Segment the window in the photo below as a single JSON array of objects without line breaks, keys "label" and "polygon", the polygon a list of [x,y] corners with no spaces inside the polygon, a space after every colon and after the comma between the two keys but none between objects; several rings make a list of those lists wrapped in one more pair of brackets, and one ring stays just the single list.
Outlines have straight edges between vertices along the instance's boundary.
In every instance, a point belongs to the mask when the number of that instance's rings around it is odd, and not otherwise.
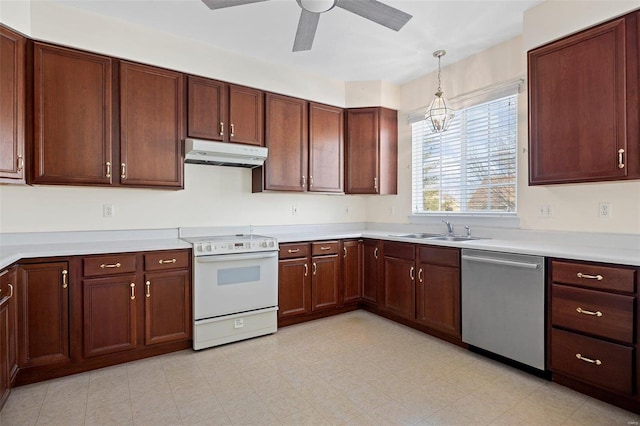
[{"label": "window", "polygon": [[517,94],[509,96],[458,110],[448,130],[442,133],[433,133],[427,122],[423,120],[412,123],[413,169],[412,184],[413,214],[430,213],[506,214],[516,213],[517,118]]}]

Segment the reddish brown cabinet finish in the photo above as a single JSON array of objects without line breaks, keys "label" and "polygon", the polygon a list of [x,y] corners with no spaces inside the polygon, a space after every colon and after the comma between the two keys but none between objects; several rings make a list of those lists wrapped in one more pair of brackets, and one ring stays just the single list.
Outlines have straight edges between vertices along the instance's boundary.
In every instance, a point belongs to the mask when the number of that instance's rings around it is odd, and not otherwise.
[{"label": "reddish brown cabinet finish", "polygon": [[31,183],[46,184],[73,184],[110,185],[119,167],[114,163],[112,153],[112,60],[108,57],[35,42],[33,48],[34,86],[33,159]]},{"label": "reddish brown cabinet finish", "polygon": [[23,183],[25,179],[24,171],[25,159],[24,155],[25,137],[25,50],[26,40],[23,36],[0,25],[0,182],[7,183]]},{"label": "reddish brown cabinet finish", "polygon": [[346,160],[345,177],[346,181],[345,192],[349,194],[397,194],[397,111],[379,107],[357,108],[347,110]]},{"label": "reddish brown cabinet finish", "polygon": [[120,275],[119,276],[87,279],[83,281],[82,287],[83,295],[83,324],[84,356],[89,357],[134,349],[137,345],[136,326],[137,322],[136,313],[136,297],[140,296],[140,286],[136,287],[136,275]]},{"label": "reddish brown cabinet finish", "polygon": [[264,144],[264,93],[260,90],[239,86],[201,77],[188,76],[188,124],[187,133],[189,137],[248,144],[260,146]]},{"label": "reddish brown cabinet finish", "polygon": [[342,242],[342,287],[343,291],[342,300],[344,304],[356,303],[360,301],[362,296],[362,241],[358,240],[347,240]]},{"label": "reddish brown cabinet finish", "polygon": [[17,290],[18,304],[18,363],[20,367],[43,365],[49,365],[69,361],[70,348],[69,343],[69,267],[67,261],[19,265],[18,273],[18,286]]},{"label": "reddish brown cabinet finish", "polygon": [[17,278],[16,268],[10,268],[0,272],[0,410],[8,397],[17,371],[16,332],[17,323],[16,310],[16,276]]},{"label": "reddish brown cabinet finish", "polygon": [[311,312],[311,278],[310,243],[294,243],[292,244],[280,244],[280,254],[278,280],[279,281],[278,300],[279,309],[278,312],[278,318],[284,318],[297,316],[307,314]]},{"label": "reddish brown cabinet finish", "polygon": [[192,324],[191,319],[191,301],[190,270],[180,270],[157,272],[145,274],[145,290],[144,294],[145,306],[145,345],[151,345],[187,339],[191,337]]},{"label": "reddish brown cabinet finish", "polygon": [[339,303],[340,262],[340,260],[337,254],[324,255],[312,257],[312,310],[315,311],[336,308]]},{"label": "reddish brown cabinet finish", "polygon": [[632,178],[640,178],[640,148],[637,141],[638,129],[638,64],[637,17],[632,14],[600,25],[528,52],[529,110],[529,181],[530,185],[599,181]]},{"label": "reddish brown cabinet finish", "polygon": [[253,192],[268,191],[289,191],[302,192],[306,191],[307,185],[308,155],[308,123],[307,102],[302,99],[267,93],[265,112],[266,116],[265,131],[265,145],[269,150],[269,155],[263,166],[253,169]]},{"label": "reddish brown cabinet finish", "polygon": [[389,242],[384,242],[384,302],[383,309],[406,319],[415,320],[415,300],[416,294],[415,281],[417,272],[415,265],[415,248],[413,244]]},{"label": "reddish brown cabinet finish", "polygon": [[164,69],[122,61],[120,65],[120,164],[113,171],[120,174],[120,181],[122,185],[177,188],[183,188],[183,156],[181,144],[183,137],[184,86],[183,74]]},{"label": "reddish brown cabinet finish", "polygon": [[418,247],[416,298],[416,321],[437,330],[457,337],[461,337],[460,296],[460,272],[459,265],[460,253],[458,248],[434,247]]},{"label": "reddish brown cabinet finish", "polygon": [[365,304],[376,307],[381,299],[379,291],[383,290],[382,275],[383,258],[382,253],[382,243],[378,240],[364,239],[362,247],[363,251],[363,264],[362,299]]},{"label": "reddish brown cabinet finish", "polygon": [[314,103],[309,103],[309,161],[308,192],[331,192],[340,193],[344,192],[344,113],[342,108]]}]

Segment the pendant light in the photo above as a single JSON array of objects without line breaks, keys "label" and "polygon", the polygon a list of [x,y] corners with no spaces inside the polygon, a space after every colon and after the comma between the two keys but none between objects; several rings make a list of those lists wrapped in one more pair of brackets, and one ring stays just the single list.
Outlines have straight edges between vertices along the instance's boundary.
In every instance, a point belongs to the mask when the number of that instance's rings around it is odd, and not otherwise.
[{"label": "pendant light", "polygon": [[441,57],[445,55],[446,51],[442,50],[438,50],[433,53],[434,57],[438,58],[438,87],[433,100],[428,107],[424,118],[431,124],[433,132],[438,133],[446,131],[454,116],[455,111],[450,106],[449,108],[448,103],[444,97],[441,88]]}]

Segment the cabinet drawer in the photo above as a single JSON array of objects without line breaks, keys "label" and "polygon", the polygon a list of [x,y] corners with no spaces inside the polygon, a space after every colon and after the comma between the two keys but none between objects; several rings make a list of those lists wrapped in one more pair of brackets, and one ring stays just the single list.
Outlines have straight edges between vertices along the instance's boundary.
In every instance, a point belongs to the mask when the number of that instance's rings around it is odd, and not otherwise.
[{"label": "cabinet drawer", "polygon": [[83,274],[85,277],[94,276],[136,272],[136,258],[135,254],[117,254],[113,255],[108,255],[83,258]]},{"label": "cabinet drawer", "polygon": [[326,241],[324,242],[316,242],[312,243],[312,256],[324,255],[337,254],[339,247],[338,241]]},{"label": "cabinet drawer", "polygon": [[165,251],[149,253],[144,253],[144,267],[146,271],[150,271],[181,268],[188,268],[190,264],[189,250],[181,250],[179,251]]},{"label": "cabinet drawer", "polygon": [[456,248],[449,248],[426,246],[420,246],[418,249],[418,258],[421,262],[440,265],[444,266],[459,267],[460,261],[460,251]]},{"label": "cabinet drawer", "polygon": [[600,387],[627,394],[632,394],[632,368],[633,348],[604,341],[552,328],[550,369],[584,381]]},{"label": "cabinet drawer", "polygon": [[628,343],[633,343],[633,325],[635,297],[621,295],[552,284],[552,325],[562,327]]},{"label": "cabinet drawer", "polygon": [[383,248],[384,256],[387,257],[391,257],[409,260],[415,260],[415,247],[413,244],[405,243],[388,242],[384,242]]},{"label": "cabinet drawer", "polygon": [[279,259],[296,258],[305,257],[309,256],[310,252],[310,243],[291,243],[289,244],[280,244],[279,249]]},{"label": "cabinet drawer", "polygon": [[557,283],[574,284],[584,287],[633,293],[635,289],[636,270],[632,268],[593,265],[593,264],[580,263],[557,261],[552,261],[552,281]]}]

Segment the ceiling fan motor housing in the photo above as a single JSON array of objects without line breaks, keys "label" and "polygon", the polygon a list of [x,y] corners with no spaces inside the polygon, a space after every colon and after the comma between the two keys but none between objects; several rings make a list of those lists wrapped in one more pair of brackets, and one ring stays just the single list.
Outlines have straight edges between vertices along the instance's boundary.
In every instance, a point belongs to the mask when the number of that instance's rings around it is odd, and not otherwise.
[{"label": "ceiling fan motor housing", "polygon": [[309,12],[316,13],[323,13],[328,11],[332,9],[336,4],[336,0],[296,0],[300,7],[305,10]]}]

